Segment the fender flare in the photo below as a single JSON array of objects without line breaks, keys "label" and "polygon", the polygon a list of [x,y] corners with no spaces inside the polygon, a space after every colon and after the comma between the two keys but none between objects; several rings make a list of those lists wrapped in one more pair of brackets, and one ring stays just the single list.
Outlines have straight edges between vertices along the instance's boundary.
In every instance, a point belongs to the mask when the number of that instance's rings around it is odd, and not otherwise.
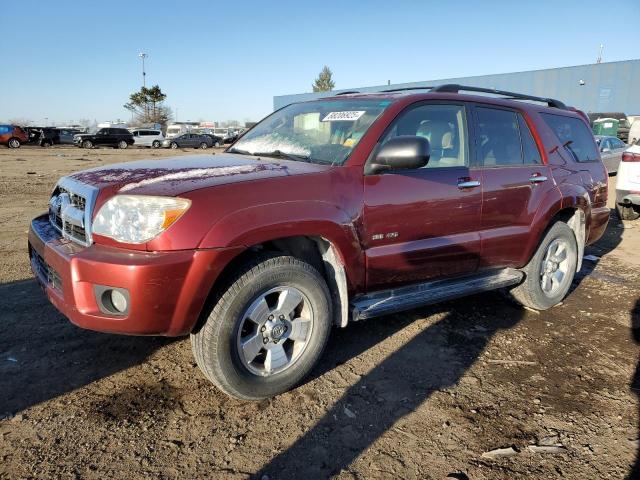
[{"label": "fender flare", "polygon": [[221,248],[242,246],[246,248],[266,242],[289,237],[304,236],[322,238],[332,246],[336,259],[340,261],[346,272],[345,276],[350,290],[357,289],[364,284],[364,266],[361,246],[354,223],[344,210],[327,202],[312,200],[269,203],[249,207],[230,213],[213,224],[197,248]]}]

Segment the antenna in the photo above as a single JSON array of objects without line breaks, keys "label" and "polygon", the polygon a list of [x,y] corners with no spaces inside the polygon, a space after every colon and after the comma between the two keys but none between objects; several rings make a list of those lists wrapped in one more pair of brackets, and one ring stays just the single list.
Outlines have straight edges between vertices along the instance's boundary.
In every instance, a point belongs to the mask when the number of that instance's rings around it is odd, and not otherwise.
[{"label": "antenna", "polygon": [[602,63],[602,57],[604,46],[603,44],[600,44],[599,53],[596,63],[598,64]]}]

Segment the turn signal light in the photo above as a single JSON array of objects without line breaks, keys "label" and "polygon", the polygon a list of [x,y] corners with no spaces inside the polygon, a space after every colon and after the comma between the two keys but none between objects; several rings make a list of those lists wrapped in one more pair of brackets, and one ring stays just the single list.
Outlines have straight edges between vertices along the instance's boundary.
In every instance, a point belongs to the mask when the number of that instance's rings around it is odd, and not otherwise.
[{"label": "turn signal light", "polygon": [[624,152],[622,156],[622,162],[640,162],[640,154],[629,152]]}]

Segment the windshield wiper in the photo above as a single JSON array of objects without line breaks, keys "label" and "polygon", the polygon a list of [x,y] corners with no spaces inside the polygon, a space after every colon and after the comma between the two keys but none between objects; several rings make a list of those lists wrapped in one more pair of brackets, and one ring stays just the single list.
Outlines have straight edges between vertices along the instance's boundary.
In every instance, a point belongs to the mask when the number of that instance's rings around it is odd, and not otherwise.
[{"label": "windshield wiper", "polygon": [[248,155],[254,155],[253,153],[246,150],[237,149],[237,148],[232,147],[226,151],[229,153],[234,153]]},{"label": "windshield wiper", "polygon": [[256,152],[252,154],[256,156],[261,156],[278,158],[282,158],[297,161],[311,161],[310,156],[306,155],[302,155],[287,153],[280,150],[274,150],[270,152]]}]

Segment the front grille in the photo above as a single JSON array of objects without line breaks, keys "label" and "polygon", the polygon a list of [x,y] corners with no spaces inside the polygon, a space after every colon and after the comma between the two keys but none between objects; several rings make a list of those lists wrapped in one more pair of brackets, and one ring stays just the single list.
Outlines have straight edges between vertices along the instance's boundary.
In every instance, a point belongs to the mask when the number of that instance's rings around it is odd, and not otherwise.
[{"label": "front grille", "polygon": [[98,190],[69,178],[63,177],[54,190],[49,203],[49,221],[64,237],[86,246],[91,245],[90,224],[91,212]]}]

